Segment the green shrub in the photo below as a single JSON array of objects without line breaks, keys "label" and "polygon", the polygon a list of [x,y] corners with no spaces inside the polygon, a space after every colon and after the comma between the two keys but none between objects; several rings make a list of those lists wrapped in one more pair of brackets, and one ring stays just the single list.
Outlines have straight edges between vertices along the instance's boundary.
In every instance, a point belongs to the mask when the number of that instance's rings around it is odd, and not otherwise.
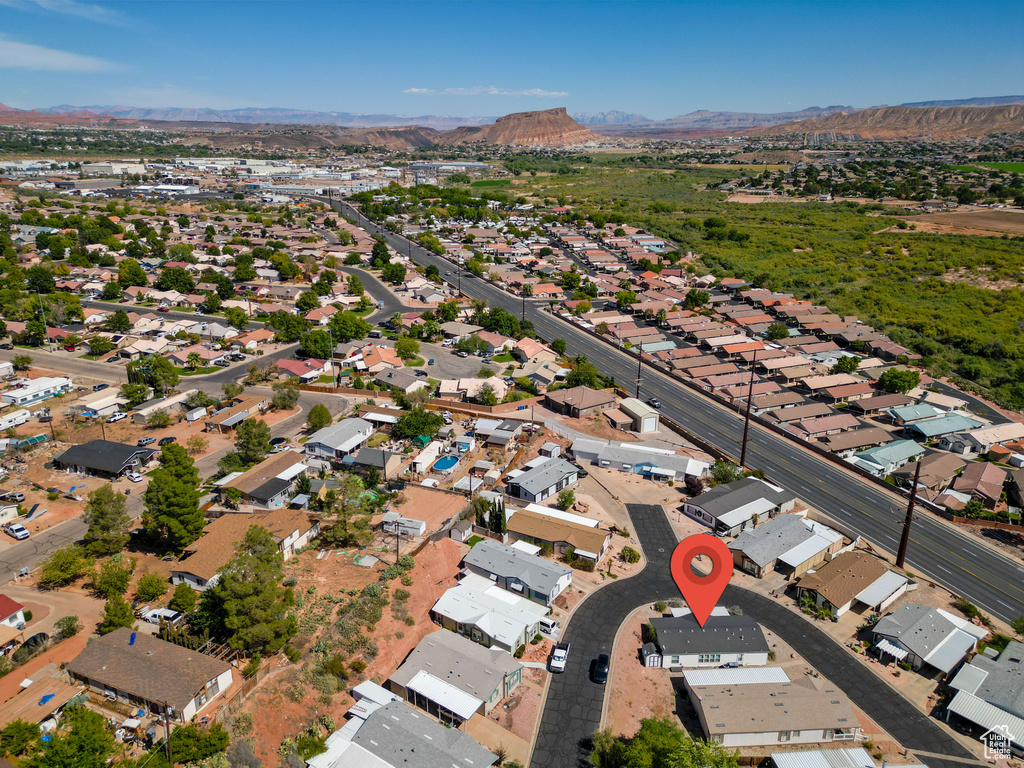
[{"label": "green shrub", "polygon": [[357,659],[352,661],[350,665],[350,669],[357,674],[361,674],[366,668],[368,666],[366,661],[362,659]]},{"label": "green shrub", "polygon": [[241,713],[233,718],[231,727],[234,732],[239,735],[244,736],[251,734],[254,726],[254,719],[252,713]]},{"label": "green shrub", "polygon": [[167,579],[156,573],[150,572],[142,575],[139,580],[136,587],[135,594],[136,598],[143,602],[153,601],[162,596],[169,590],[169,584]]},{"label": "green shrub", "polygon": [[659,600],[654,605],[654,610],[659,613],[665,613],[668,607],[665,601]]},{"label": "green shrub", "polygon": [[176,588],[169,605],[171,609],[179,612],[186,613],[194,608],[198,601],[198,596],[195,590],[185,583],[179,583]]},{"label": "green shrub", "polygon": [[[55,629],[57,634],[62,640],[73,636],[79,632],[82,628],[81,622],[77,616],[73,615],[69,615],[61,618],[55,624]],[[26,621],[28,618],[26,611]]]},{"label": "green shrub", "polygon": [[33,616],[33,614],[31,610],[27,609],[23,611],[24,618],[26,622],[28,622],[32,620]]},{"label": "green shrub", "polygon": [[621,556],[626,563],[634,564],[640,561],[640,553],[632,547],[627,546],[622,549]]}]

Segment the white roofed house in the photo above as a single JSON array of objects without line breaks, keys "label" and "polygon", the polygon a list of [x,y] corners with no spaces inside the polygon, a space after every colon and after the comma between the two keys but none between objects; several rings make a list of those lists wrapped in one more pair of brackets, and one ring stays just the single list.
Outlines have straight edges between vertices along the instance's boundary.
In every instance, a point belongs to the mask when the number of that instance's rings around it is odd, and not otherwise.
[{"label": "white roofed house", "polygon": [[960,668],[949,684],[956,694],[947,706],[946,722],[969,722],[976,726],[983,739],[988,732],[1002,730],[1010,742],[1011,751],[1018,756],[1024,752],[1024,644],[1012,640],[996,657],[981,653]]},{"label": "white roofed house", "polygon": [[943,610],[915,604],[907,604],[879,620],[872,631],[876,651],[883,660],[888,657],[900,662],[909,662],[916,671],[926,667],[937,670],[947,675],[957,668],[965,658],[975,650],[979,640],[987,636],[989,632],[986,628],[977,626],[960,617]]},{"label": "white roofed house", "polygon": [[754,477],[748,477],[730,483],[717,486],[702,494],[686,501],[683,506],[683,513],[709,527],[718,535],[735,535],[753,523],[754,514],[761,520],[793,510],[797,497],[781,488]]},{"label": "white roofed house", "polygon": [[461,562],[465,570],[488,579],[502,588],[547,605],[572,585],[572,569],[565,566],[490,539],[483,539],[474,546]]},{"label": "white roofed house", "polygon": [[312,434],[304,445],[303,450],[307,456],[332,460],[340,459],[362,447],[374,432],[374,428],[371,423],[360,418],[349,418],[324,428]]},{"label": "white roofed house", "polygon": [[759,578],[763,578],[773,571],[781,572],[788,579],[796,577],[824,562],[843,547],[844,536],[822,524],[797,515],[784,514],[769,520],[759,527],[745,530],[728,546],[732,553],[735,566]]},{"label": "white roofed house", "polygon": [[1011,421],[1005,423],[952,434],[943,436],[939,441],[939,448],[961,455],[974,454],[986,454],[992,447],[1024,438],[1024,424]]},{"label": "white roofed house", "polygon": [[548,612],[547,607],[490,584],[489,580],[471,574],[457,586],[447,590],[431,609],[431,615],[435,622],[488,648],[497,648],[511,654],[529,642],[539,631],[540,621]]}]

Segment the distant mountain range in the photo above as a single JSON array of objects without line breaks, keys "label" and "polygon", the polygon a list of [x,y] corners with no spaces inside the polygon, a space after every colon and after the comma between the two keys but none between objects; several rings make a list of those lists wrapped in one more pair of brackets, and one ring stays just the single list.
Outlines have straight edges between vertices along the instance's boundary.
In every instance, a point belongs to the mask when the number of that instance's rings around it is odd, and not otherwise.
[{"label": "distant mountain range", "polygon": [[645,122],[650,122],[649,118],[637,113],[628,113],[616,110],[594,113],[574,113],[570,116],[581,124],[615,124]]},{"label": "distant mountain range", "polygon": [[849,113],[839,113],[820,118],[803,120],[756,130],[752,134],[796,134],[810,132],[828,132],[858,134],[866,138],[908,138],[925,136],[944,138],[1024,132],[1024,104],[1015,103],[991,106],[909,107],[905,106],[872,108]]}]

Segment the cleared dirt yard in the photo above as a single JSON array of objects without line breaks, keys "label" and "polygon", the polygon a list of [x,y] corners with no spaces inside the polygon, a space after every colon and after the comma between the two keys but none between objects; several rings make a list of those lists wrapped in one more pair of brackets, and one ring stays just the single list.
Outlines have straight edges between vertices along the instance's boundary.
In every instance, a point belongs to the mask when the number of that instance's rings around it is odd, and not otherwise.
[{"label": "cleared dirt yard", "polygon": [[939,225],[944,228],[938,231],[986,230],[994,232],[1018,235],[1024,235],[1024,211],[1004,210],[987,210],[946,212],[912,217],[907,220],[918,223],[920,229],[922,224]]}]

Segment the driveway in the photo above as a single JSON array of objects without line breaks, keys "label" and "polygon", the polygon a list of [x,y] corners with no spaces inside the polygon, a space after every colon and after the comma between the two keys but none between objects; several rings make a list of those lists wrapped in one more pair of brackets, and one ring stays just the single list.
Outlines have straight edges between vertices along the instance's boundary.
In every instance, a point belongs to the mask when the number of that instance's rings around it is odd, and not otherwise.
[{"label": "driveway", "polygon": [[[632,578],[618,580],[598,590],[580,605],[563,631],[563,638],[573,645],[565,673],[552,676],[530,768],[558,768],[590,765],[591,735],[599,728],[606,689],[589,681],[589,664],[600,652],[611,654],[616,633],[631,611],[642,605],[680,596],[671,576],[668,562],[677,540],[661,506],[628,504],[627,509],[649,564]],[[963,764],[934,758],[933,753],[974,761],[972,756],[961,744],[853,658],[827,634],[764,596],[730,585],[723,596],[721,603],[738,606],[793,647],[811,665],[840,686],[852,702],[908,749],[928,753],[919,759],[933,768],[952,768]]]}]

